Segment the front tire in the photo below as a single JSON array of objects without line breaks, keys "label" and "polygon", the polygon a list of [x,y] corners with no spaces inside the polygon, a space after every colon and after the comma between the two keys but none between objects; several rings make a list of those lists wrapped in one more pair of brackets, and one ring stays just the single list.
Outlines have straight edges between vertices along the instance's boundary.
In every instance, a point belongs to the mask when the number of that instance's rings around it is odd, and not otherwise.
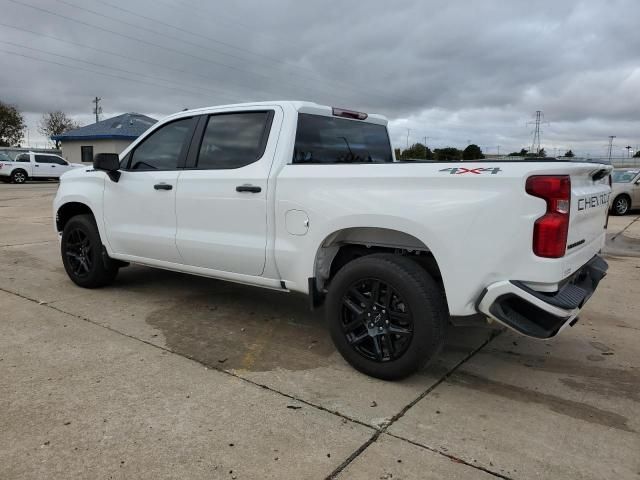
[{"label": "front tire", "polygon": [[11,183],[18,184],[24,184],[28,178],[27,174],[24,170],[18,169],[19,170],[14,170],[11,174]]},{"label": "front tire", "polygon": [[63,230],[61,244],[61,253],[64,267],[70,279],[79,286],[86,288],[98,288],[112,283],[118,272],[118,266],[116,262],[108,257],[103,252],[103,245],[100,238],[98,229],[93,216],[86,214],[75,216],[68,221]]},{"label": "front tire", "polygon": [[444,343],[447,323],[446,310],[441,289],[433,279],[419,264],[408,258],[390,254],[375,254],[362,257],[352,261],[339,270],[330,285],[326,303],[327,320],[332,338],[336,347],[348,363],[361,372],[374,377],[387,380],[401,379],[417,371],[438,354]]},{"label": "front tire", "polygon": [[612,212],[616,215],[621,216],[627,214],[630,208],[630,202],[628,197],[624,195],[620,195],[614,199],[612,208]]}]

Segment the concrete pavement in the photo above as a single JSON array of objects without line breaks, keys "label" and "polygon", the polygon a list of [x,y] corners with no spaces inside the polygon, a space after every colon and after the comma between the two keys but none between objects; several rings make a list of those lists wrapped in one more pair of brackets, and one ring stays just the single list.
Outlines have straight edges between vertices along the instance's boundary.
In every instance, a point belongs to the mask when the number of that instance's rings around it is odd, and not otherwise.
[{"label": "concrete pavement", "polygon": [[[640,258],[610,257],[610,273],[586,308],[578,325],[551,342],[540,342],[486,328],[451,329],[443,357],[428,369],[402,382],[380,382],[353,371],[333,349],[320,312],[308,313],[305,298],[136,266],[124,268],[113,286],[95,291],[81,290],[68,280],[62,268],[49,210],[56,184],[30,183],[21,186],[0,184],[0,430],[0,478],[475,478],[640,478],[640,375],[638,361],[640,350]],[[638,224],[632,216],[611,218],[610,235],[633,236]]]}]

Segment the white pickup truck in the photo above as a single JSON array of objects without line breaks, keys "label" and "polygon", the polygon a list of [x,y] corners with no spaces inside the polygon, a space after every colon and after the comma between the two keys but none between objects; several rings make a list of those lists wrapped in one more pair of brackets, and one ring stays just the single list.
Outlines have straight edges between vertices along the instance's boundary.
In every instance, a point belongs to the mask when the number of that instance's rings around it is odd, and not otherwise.
[{"label": "white pickup truck", "polygon": [[61,239],[62,262],[70,278],[81,287],[94,288],[113,282],[119,268],[130,262],[273,289],[308,294],[313,307],[324,305],[329,329],[336,346],[347,361],[364,373],[388,380],[407,376],[435,356],[443,344],[447,325],[491,318],[531,338],[550,338],[572,323],[607,271],[607,263],[598,255],[604,243],[608,207],[610,166],[563,161],[435,162],[396,162],[384,117],[302,102],[283,101],[214,107],[181,112],[156,123],[119,156],[112,154],[97,154],[93,168],[78,169],[63,175],[54,203],[55,227]]},{"label": "white pickup truck", "polygon": [[22,184],[30,178],[43,179],[56,179],[66,172],[74,168],[82,167],[86,165],[70,163],[58,155],[45,153],[26,152],[17,155],[13,161],[7,156],[8,160],[0,160],[0,181]]}]

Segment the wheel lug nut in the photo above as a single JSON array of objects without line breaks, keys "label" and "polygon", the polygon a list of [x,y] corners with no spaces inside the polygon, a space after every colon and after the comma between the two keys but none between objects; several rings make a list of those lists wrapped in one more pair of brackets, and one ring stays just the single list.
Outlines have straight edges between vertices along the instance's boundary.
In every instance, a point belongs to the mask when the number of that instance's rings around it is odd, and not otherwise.
[{"label": "wheel lug nut", "polygon": [[373,310],[376,311],[377,309],[376,305],[375,307],[374,305]]}]

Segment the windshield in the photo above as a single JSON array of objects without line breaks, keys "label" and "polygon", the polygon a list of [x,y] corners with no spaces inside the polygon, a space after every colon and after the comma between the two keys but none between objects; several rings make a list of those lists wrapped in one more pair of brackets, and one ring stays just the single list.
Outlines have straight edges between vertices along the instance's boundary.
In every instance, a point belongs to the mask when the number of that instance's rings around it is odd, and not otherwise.
[{"label": "windshield", "polygon": [[628,170],[630,171],[614,171],[612,174],[612,181],[615,183],[630,183],[637,175],[640,171],[634,171]]},{"label": "windshield", "polygon": [[388,163],[393,161],[393,155],[386,126],[382,125],[353,120],[310,114],[299,114],[293,159],[293,163],[298,164],[370,163]]}]

